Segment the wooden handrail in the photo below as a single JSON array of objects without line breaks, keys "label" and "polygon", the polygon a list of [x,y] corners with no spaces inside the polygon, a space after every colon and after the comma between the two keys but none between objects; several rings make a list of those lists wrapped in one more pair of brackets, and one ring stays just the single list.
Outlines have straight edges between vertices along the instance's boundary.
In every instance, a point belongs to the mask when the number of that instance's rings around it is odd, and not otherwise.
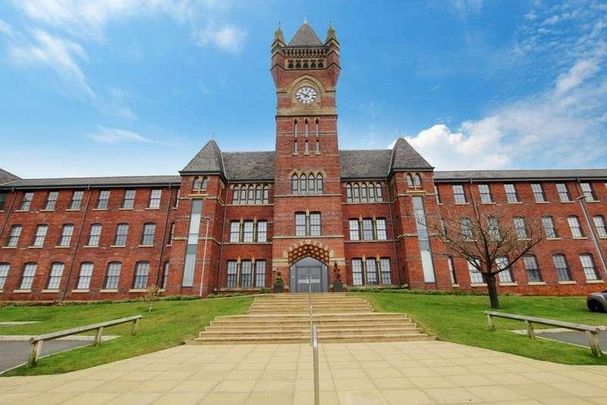
[{"label": "wooden handrail", "polygon": [[97,346],[101,343],[104,328],[121,324],[132,322],[131,335],[136,335],[138,328],[139,321],[142,317],[142,314],[132,316],[93,324],[40,335],[31,337],[30,342],[32,345],[32,349],[29,361],[34,366],[38,361],[42,350],[43,342],[77,334],[93,330],[97,331],[94,340],[94,345]]},{"label": "wooden handrail", "polygon": [[536,336],[533,324],[539,324],[559,327],[576,331],[584,332],[588,336],[591,352],[597,357],[601,356],[602,352],[598,338],[598,334],[602,331],[607,330],[607,327],[603,326],[588,325],[548,319],[530,316],[504,313],[492,311],[484,311],[485,315],[487,316],[488,326],[490,330],[495,330],[495,326],[493,321],[493,317],[524,321],[527,327],[527,333],[530,338],[535,338]]}]

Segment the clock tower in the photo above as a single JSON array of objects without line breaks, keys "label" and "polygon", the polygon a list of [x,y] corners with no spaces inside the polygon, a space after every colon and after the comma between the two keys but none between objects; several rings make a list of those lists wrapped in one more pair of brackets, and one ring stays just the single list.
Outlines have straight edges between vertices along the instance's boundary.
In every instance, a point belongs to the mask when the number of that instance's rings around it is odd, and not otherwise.
[{"label": "clock tower", "polygon": [[[285,281],[292,291],[298,287],[295,273],[299,262],[310,264],[315,261],[324,265],[323,271],[333,277],[336,266],[339,272],[345,271],[343,224],[341,210],[342,194],[341,190],[339,153],[337,131],[336,86],[340,71],[340,46],[333,27],[329,27],[324,43],[305,21],[287,44],[280,28],[276,31],[272,46],[271,73],[275,84],[277,100],[276,121],[275,188],[273,258],[273,270],[281,272]],[[324,284],[329,285],[333,280],[321,274]]]}]

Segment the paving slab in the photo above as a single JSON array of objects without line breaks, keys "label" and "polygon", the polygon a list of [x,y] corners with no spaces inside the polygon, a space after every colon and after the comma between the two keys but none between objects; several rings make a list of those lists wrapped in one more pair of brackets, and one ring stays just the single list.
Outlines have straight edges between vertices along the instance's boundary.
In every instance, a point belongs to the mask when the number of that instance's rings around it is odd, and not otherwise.
[{"label": "paving slab", "polygon": [[[357,404],[434,404],[443,403],[518,404],[573,403],[604,404],[607,397],[607,366],[572,366],[539,361],[504,353],[438,341],[418,342],[338,343],[321,344],[319,349],[321,403],[342,405]],[[308,344],[264,344],[254,345],[183,346],[75,372],[52,376],[0,378],[0,404],[68,403],[223,404],[313,404],[312,350]]]}]

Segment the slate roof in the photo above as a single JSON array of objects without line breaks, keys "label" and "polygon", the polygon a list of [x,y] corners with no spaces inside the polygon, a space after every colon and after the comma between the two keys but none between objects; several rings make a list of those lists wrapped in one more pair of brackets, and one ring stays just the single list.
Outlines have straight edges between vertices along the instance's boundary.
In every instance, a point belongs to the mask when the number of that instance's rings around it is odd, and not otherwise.
[{"label": "slate roof", "polygon": [[227,152],[222,155],[226,171],[225,175],[227,179],[232,181],[237,180],[274,180],[274,162],[275,152]]},{"label": "slate roof", "polygon": [[19,177],[9,172],[2,169],[0,169],[0,185],[3,184],[7,183],[12,182],[19,179]]},{"label": "slate roof", "polygon": [[539,180],[556,180],[560,179],[564,180],[587,179],[607,179],[607,169],[565,169],[543,170],[475,170],[453,171],[434,171],[434,180],[438,182],[450,182],[459,180],[466,181],[470,179],[475,180],[492,181],[503,181],[508,180],[512,181]]},{"label": "slate roof", "polygon": [[219,173],[223,172],[222,154],[217,144],[214,140],[210,140],[194,157],[185,167],[181,172],[188,173]]},{"label": "slate roof", "polygon": [[418,169],[425,170],[434,168],[403,138],[398,138],[393,148],[393,152],[392,157],[393,157],[392,166],[393,169]]},{"label": "slate roof", "polygon": [[321,46],[323,45],[321,41],[310,25],[305,21],[295,34],[291,41],[289,42],[288,46]]},{"label": "slate roof", "polygon": [[344,150],[340,151],[340,156],[341,176],[345,179],[383,178],[388,176],[390,166],[392,151],[388,149],[383,150]]},{"label": "slate roof", "polygon": [[22,179],[9,183],[0,185],[0,189],[20,188],[23,189],[48,188],[79,188],[90,187],[94,188],[105,187],[114,187],[129,186],[133,187],[142,186],[162,186],[172,184],[177,185],[181,183],[181,176],[118,176],[116,177],[97,177],[63,178],[24,179]]}]

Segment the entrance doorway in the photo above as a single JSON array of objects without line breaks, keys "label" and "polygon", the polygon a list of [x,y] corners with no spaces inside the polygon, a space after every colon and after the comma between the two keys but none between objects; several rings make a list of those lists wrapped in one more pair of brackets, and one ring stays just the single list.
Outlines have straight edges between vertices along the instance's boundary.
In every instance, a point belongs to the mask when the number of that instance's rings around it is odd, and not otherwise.
[{"label": "entrance doorway", "polygon": [[328,269],[326,265],[320,261],[310,257],[299,260],[290,269],[290,292],[300,292],[305,293],[309,291],[308,283],[309,285],[310,283],[312,292],[328,292]]}]

